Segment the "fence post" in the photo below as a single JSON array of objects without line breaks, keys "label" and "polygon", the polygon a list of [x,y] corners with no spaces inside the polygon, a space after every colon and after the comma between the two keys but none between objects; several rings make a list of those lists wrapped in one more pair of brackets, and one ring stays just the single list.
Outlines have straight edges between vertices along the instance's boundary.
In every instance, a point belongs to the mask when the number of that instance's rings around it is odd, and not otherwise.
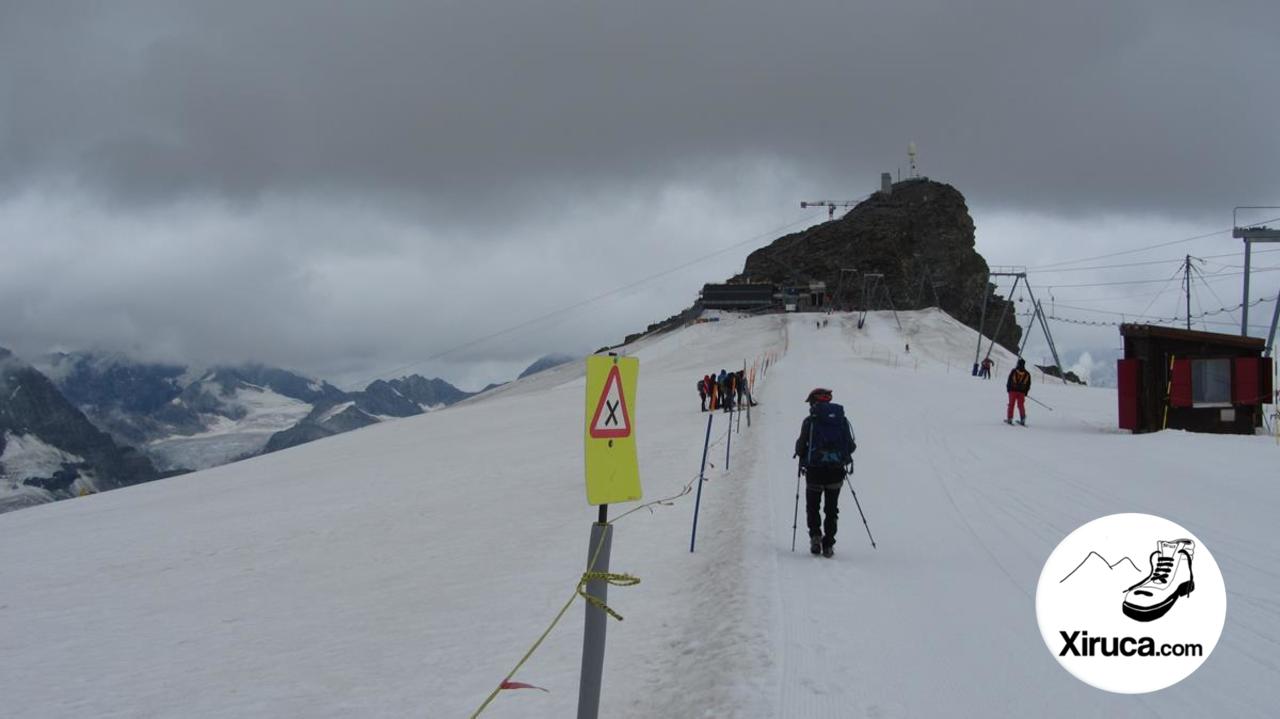
[{"label": "fence post", "polygon": [[709,447],[709,439],[711,431],[714,414],[709,414],[707,423],[706,436],[704,440],[704,451],[698,479],[698,485],[695,503],[695,511],[691,533],[690,552],[694,552],[697,524],[700,505],[700,499],[702,486]]}]

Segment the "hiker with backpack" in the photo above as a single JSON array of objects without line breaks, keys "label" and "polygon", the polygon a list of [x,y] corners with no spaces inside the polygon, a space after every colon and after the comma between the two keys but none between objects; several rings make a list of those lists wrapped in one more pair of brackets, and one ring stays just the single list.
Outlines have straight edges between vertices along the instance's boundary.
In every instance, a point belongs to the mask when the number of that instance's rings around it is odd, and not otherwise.
[{"label": "hiker with backpack", "polygon": [[732,402],[732,396],[728,373],[722,368],[717,377],[718,389],[720,400],[720,408],[725,412],[731,412],[733,407]]},{"label": "hiker with backpack", "polygon": [[1013,413],[1016,404],[1020,416],[1019,425],[1026,426],[1025,400],[1031,387],[1031,375],[1025,368],[1025,359],[1019,358],[1016,366],[1009,374],[1006,385],[1009,398],[1007,408],[1005,424],[1013,424]]},{"label": "hiker with backpack", "polygon": [[705,378],[700,378],[697,382],[697,388],[701,401],[701,411],[703,412],[707,411],[706,403],[707,397],[707,390],[705,380]]},{"label": "hiker with backpack", "polygon": [[[814,388],[806,399],[810,407],[809,416],[804,419],[795,447],[794,457],[799,458],[799,472],[806,477],[806,514],[811,554],[832,558],[837,530],[839,496],[846,476],[852,465],[852,454],[857,450],[854,433],[841,405],[833,403],[831,389]],[[825,505],[825,519],[820,516],[820,509]]]},{"label": "hiker with backpack", "polygon": [[745,370],[740,370],[736,372],[738,394],[737,399],[739,408],[745,406],[744,403],[754,407],[758,404],[751,398],[749,383],[747,380]]}]

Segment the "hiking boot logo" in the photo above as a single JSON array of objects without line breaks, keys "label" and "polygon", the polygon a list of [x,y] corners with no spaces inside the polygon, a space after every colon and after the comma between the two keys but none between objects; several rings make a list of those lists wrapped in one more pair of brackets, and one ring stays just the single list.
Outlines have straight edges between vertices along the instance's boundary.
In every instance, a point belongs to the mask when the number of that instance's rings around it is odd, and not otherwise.
[{"label": "hiking boot logo", "polygon": [[1062,539],[1046,560],[1036,590],[1036,620],[1046,647],[1065,670],[1087,684],[1110,692],[1133,694],[1159,691],[1188,677],[1209,657],[1221,636],[1227,609],[1225,585],[1212,549],[1184,527],[1159,516],[1129,513],[1108,515],[1083,524]]},{"label": "hiking boot logo", "polygon": [[1125,615],[1139,622],[1151,622],[1165,615],[1174,605],[1180,597],[1189,596],[1195,589],[1193,570],[1195,543],[1189,539],[1158,541],[1156,550],[1149,556],[1150,572],[1144,580],[1127,589],[1122,605],[1122,610]]}]

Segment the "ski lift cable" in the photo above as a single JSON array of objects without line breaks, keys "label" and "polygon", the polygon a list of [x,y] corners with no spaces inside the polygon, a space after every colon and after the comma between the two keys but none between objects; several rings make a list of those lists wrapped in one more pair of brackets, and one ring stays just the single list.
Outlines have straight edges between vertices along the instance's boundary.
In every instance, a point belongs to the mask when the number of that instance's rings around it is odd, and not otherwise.
[{"label": "ski lift cable", "polygon": [[1200,314],[1200,322],[1203,330],[1207,332],[1209,330],[1204,308],[1198,294],[1193,295],[1193,299]]},{"label": "ski lift cable", "polygon": [[[1088,283],[1055,284],[1051,286],[1056,289],[1069,288],[1115,286],[1154,284],[1166,282],[1166,279],[1145,279],[1141,280],[1109,281],[1108,282]],[[1213,281],[1243,276],[1243,271],[1227,273],[1211,273],[1207,275]],[[1256,274],[1280,270],[1279,266],[1260,268],[1253,268],[1251,273]]]},{"label": "ski lift cable", "polygon": [[785,224],[677,265],[583,300],[578,301],[497,331],[473,339],[432,354],[422,359],[388,370],[384,370],[356,383],[363,384],[374,380],[393,376],[463,350],[581,308],[669,275],[743,246],[777,234],[812,218],[815,213],[806,213],[800,217]]},{"label": "ski lift cable", "polygon": [[[1045,317],[1053,321],[1077,325],[1095,327],[1120,327],[1127,321],[1085,320],[1059,316],[1050,314]],[[1239,323],[1206,320],[1204,324],[1209,325],[1239,328]],[[1250,324],[1249,329],[1261,332],[1269,330],[1269,325]],[[1147,322],[1151,324],[1170,324],[1169,318],[1160,318]]]},{"label": "ski lift cable", "polygon": [[[1172,318],[1141,313],[1126,312],[1111,310],[1104,310],[1063,304],[1061,308],[1069,310],[1100,314],[1156,320],[1170,321],[1183,318],[1177,317]],[[1242,302],[1229,307],[1221,307],[1215,310],[1210,310],[1193,316],[1192,319],[1197,319],[1203,316],[1207,317],[1232,312],[1243,307]],[[1249,303],[1250,307],[1275,301],[1275,296],[1258,297]]]},{"label": "ski lift cable", "polygon": [[[1197,274],[1202,283],[1208,288],[1210,292],[1214,297],[1222,306],[1226,305],[1213,288],[1205,279],[1202,271],[1201,271],[1193,265],[1192,269],[1194,274]],[[1232,312],[1232,319],[1238,320]]]},{"label": "ski lift cable", "polygon": [[[1045,270],[1083,262],[1138,253],[1154,249],[1205,239],[1232,232],[1233,228],[1228,228],[1190,237],[1145,246],[1128,250],[1082,258],[1057,262],[1030,268],[1036,270]],[[1280,217],[1264,220],[1256,224],[1263,225],[1273,222],[1280,221]]]},{"label": "ski lift cable", "polygon": [[[1206,255],[1200,259],[1207,260],[1212,260],[1230,257],[1243,259],[1244,252],[1238,252],[1232,253],[1213,255]],[[1212,262],[1212,264],[1225,268],[1243,270],[1244,264],[1231,264],[1219,262]],[[1251,254],[1255,257],[1262,254],[1280,252],[1280,249],[1254,249]]]},{"label": "ski lift cable", "polygon": [[[1039,274],[1052,274],[1072,272],[1101,270],[1180,263],[1185,262],[1183,257],[1158,260],[1085,266],[1056,269],[1029,268],[1029,271],[1035,271]],[[1205,260],[1227,258],[1243,258],[1243,251],[1238,252],[1207,255],[1197,259]],[[1267,253],[1280,252],[1280,249],[1259,249],[1252,252],[1254,256]],[[1244,265],[1227,265],[1223,263],[1213,263],[1228,267],[1242,269]]]},{"label": "ski lift cable", "polygon": [[1169,264],[1183,262],[1182,258],[1170,258],[1167,259],[1127,263],[1121,263],[1105,265],[1094,265],[1082,267],[1077,267],[1053,269],[1029,268],[1029,271],[1034,271],[1040,274],[1052,274],[1072,272],[1091,271],[1111,269]]},{"label": "ski lift cable", "polygon": [[1148,304],[1140,314],[1145,315],[1146,313],[1155,303],[1168,289],[1169,284],[1180,272],[1181,268],[1178,268],[1168,279],[1160,291]]},{"label": "ski lift cable", "polygon": [[1122,295],[1114,295],[1102,297],[1086,297],[1064,298],[1062,301],[1070,303],[1073,302],[1077,303],[1086,302],[1112,302],[1133,299],[1141,299],[1153,297],[1158,293],[1150,292]]}]

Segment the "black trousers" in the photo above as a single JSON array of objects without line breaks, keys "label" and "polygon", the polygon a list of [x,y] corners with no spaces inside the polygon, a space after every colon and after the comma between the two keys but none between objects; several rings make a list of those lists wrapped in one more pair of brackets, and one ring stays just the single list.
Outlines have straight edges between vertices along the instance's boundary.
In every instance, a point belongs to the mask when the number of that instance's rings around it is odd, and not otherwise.
[{"label": "black trousers", "polygon": [[[808,530],[810,538],[821,538],[823,546],[833,546],[835,542],[835,536],[837,532],[838,514],[838,502],[843,483],[835,484],[806,484],[806,513]],[[820,505],[825,501],[825,521],[820,516]]]}]

